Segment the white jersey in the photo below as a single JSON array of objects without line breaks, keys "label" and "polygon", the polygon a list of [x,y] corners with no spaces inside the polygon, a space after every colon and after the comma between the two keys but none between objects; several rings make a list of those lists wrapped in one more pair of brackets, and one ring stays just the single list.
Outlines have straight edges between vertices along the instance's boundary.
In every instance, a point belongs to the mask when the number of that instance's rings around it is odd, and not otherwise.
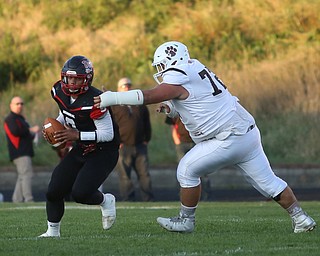
[{"label": "white jersey", "polygon": [[200,177],[208,174],[227,166],[236,166],[245,176],[252,185],[255,188],[266,197],[274,197],[278,195],[286,188],[287,184],[273,173],[267,158],[264,153],[261,143],[259,130],[255,125],[254,118],[238,103],[238,99],[229,93],[222,81],[217,76],[197,60],[193,59],[187,64],[176,66],[165,71],[162,76],[164,83],[182,86],[190,93],[186,100],[171,99],[169,106],[173,108],[172,113],[177,112],[185,125],[196,145],[183,157],[179,163],[177,171],[177,177],[181,187],[186,188],[195,187],[200,184]]},{"label": "white jersey", "polygon": [[180,65],[169,69],[162,74],[163,82],[166,83],[184,87],[189,93],[188,99],[183,100],[173,99],[171,102],[175,111],[177,111],[182,121],[195,143],[214,138],[223,140],[232,134],[238,135],[245,134],[250,126],[254,124],[254,118],[238,103],[238,99],[230,94],[221,80],[218,79],[217,76],[196,59],[191,59],[188,64]]}]

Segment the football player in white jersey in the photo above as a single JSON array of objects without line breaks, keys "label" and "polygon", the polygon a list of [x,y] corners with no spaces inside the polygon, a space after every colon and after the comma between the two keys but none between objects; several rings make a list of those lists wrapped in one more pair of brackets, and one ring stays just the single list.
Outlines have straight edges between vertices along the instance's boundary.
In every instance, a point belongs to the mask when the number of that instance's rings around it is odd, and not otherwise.
[{"label": "football player in white jersey", "polygon": [[177,178],[180,184],[180,190],[181,208],[178,216],[170,218],[157,217],[157,222],[164,228],[170,231],[183,232],[193,232],[195,225],[195,213],[201,194],[201,188],[200,177],[227,166],[235,166],[241,171],[254,188],[266,197],[273,199],[287,211],[292,219],[294,233],[311,231],[315,228],[316,222],[302,210],[293,192],[286,182],[275,175],[263,150],[259,130],[252,115],[240,105],[238,99],[231,94],[221,80],[209,69],[198,60],[190,58],[187,47],[180,42],[172,41],[163,44],[158,47],[154,54],[153,66],[158,70],[154,77],[159,85],[149,90],[133,90],[126,92],[114,92],[108,91],[94,98],[95,106],[102,108],[114,105],[126,104],[131,105],[160,103],[158,112],[165,112],[168,116],[173,117],[178,115],[196,144],[181,160],[177,168]]}]

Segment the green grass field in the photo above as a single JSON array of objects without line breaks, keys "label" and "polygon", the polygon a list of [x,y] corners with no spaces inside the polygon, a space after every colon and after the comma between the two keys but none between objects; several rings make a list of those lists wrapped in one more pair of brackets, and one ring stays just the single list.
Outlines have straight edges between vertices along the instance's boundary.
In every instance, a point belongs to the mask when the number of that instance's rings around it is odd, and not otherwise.
[{"label": "green grass field", "polygon": [[[173,233],[164,230],[155,222],[158,216],[168,217],[178,214],[179,202],[135,203],[117,203],[117,220],[113,227],[108,231],[103,230],[101,224],[101,214],[98,206],[86,206],[74,203],[66,203],[66,210],[62,222],[60,239],[53,238],[41,239],[36,237],[46,231],[46,224],[45,203],[27,203],[23,204],[5,203],[0,203],[0,255],[6,256],[41,255],[84,255],[88,256],[97,255],[249,255],[279,255],[283,256],[304,255],[319,255],[319,229],[309,233],[293,234],[291,228],[291,221],[287,214],[273,201],[259,202],[201,202],[197,210],[196,227],[195,231],[190,234]],[[301,202],[303,207],[316,221],[320,219],[320,202]]]}]

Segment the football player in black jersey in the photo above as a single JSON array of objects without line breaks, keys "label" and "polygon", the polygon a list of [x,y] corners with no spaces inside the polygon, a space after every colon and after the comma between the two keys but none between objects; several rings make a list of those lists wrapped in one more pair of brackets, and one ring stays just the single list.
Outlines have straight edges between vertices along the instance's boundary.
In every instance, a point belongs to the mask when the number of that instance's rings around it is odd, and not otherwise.
[{"label": "football player in black jersey", "polygon": [[93,205],[100,205],[102,213],[102,224],[104,229],[110,229],[116,218],[115,197],[109,193],[105,194],[101,193],[98,189],[114,168],[118,161],[119,137],[118,126],[113,122],[111,110],[108,108],[101,109],[94,107],[93,97],[103,93],[91,85],[93,80],[94,72],[93,66],[89,59],[83,56],[73,56],[65,62],[61,72],[61,79],[53,85],[51,92],[52,97],[58,105],[60,110],[57,119],[59,122],[65,125],[66,129],[55,133],[55,139],[60,142],[73,141],[74,145],[72,149],[56,167],[53,171],[46,195],[46,207],[48,228],[46,232],[38,237],[60,237],[60,223],[64,213],[64,199],[66,195],[70,194],[75,201],[82,204]]}]

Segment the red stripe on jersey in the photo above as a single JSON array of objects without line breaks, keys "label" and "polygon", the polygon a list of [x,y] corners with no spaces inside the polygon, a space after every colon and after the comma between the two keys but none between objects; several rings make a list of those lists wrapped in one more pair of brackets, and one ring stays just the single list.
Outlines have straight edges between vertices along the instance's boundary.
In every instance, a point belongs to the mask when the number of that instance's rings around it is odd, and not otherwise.
[{"label": "red stripe on jersey", "polygon": [[[94,119],[98,119],[105,114],[108,110],[107,108],[101,109],[97,108],[93,106],[90,114],[90,118]],[[64,108],[68,109],[69,112],[73,112],[80,111],[86,108],[87,107],[81,107],[72,109],[68,108],[60,98],[55,93],[54,98],[56,99],[62,104]]]},{"label": "red stripe on jersey", "polygon": [[100,108],[93,107],[93,108],[90,114],[90,118],[94,119],[98,119],[104,115],[106,112],[107,114],[108,108],[104,108],[100,109]]},{"label": "red stripe on jersey", "polygon": [[20,141],[20,137],[13,135],[10,130],[7,124],[5,122],[4,124],[4,128],[7,135],[9,139],[15,148],[18,149]]}]

